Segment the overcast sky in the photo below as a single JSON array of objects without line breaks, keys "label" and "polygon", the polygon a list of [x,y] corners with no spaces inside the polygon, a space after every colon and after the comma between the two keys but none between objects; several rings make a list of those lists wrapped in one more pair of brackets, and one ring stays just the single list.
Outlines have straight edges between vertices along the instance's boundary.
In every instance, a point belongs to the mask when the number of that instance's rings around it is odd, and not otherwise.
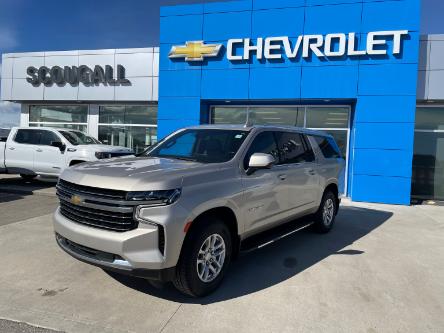
[{"label": "overcast sky", "polygon": [[[54,50],[64,50],[141,47],[154,46],[159,45],[159,6],[168,5],[204,2],[197,0],[74,0],[0,0],[0,53]],[[422,16],[421,33],[444,33],[443,15],[444,11],[444,0],[422,0]],[[0,127],[19,123],[19,106],[8,102],[0,102]]]}]

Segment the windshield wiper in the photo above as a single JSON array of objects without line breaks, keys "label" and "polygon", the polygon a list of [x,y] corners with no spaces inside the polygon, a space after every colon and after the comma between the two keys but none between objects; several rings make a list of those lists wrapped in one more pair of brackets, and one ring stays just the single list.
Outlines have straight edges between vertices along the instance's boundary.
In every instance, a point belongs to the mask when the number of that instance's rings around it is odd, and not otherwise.
[{"label": "windshield wiper", "polygon": [[199,162],[195,159],[186,157],[174,156],[170,156],[166,158],[170,158],[180,160],[192,162]]},{"label": "windshield wiper", "polygon": [[166,155],[152,156],[148,155],[148,156],[153,157],[162,158],[166,158],[180,160],[192,162],[198,162],[198,160],[188,157],[182,156]]}]

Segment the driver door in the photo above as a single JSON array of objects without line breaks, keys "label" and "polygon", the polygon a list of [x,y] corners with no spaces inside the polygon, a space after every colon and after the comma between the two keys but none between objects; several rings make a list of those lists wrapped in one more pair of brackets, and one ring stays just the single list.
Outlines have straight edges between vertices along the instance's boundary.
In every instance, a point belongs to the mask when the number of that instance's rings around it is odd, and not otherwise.
[{"label": "driver door", "polygon": [[[244,198],[242,207],[242,211],[245,223],[244,230],[247,236],[268,228],[285,218],[288,205],[287,193],[285,187],[285,183],[281,176],[282,170],[278,167],[274,166],[270,169],[256,170],[251,176],[244,173],[242,179],[244,190]],[[273,155],[278,163],[278,153],[275,133],[272,131],[263,131],[256,136],[250,146],[244,158],[243,165],[244,170],[247,170],[250,158],[254,153],[265,153]]]},{"label": "driver door", "polygon": [[51,146],[51,142],[62,142],[62,140],[55,132],[48,130],[40,130],[41,132],[39,145],[35,146],[35,150],[34,167],[37,173],[42,174],[55,175],[59,175],[63,167],[65,159],[65,154],[57,147]]}]

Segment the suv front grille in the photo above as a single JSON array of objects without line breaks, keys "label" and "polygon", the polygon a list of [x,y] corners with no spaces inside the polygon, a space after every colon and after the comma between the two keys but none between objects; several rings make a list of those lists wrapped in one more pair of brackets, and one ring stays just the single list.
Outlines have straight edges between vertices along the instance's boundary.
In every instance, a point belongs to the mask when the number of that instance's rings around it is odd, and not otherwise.
[{"label": "suv front grille", "polygon": [[137,228],[138,223],[134,216],[135,203],[125,201],[126,191],[111,190],[79,185],[60,180],[57,186],[57,194],[60,200],[60,213],[65,217],[72,221],[93,227],[121,232],[132,230]]},{"label": "suv front grille", "polygon": [[119,190],[105,189],[87,186],[79,185],[65,181],[60,179],[57,185],[57,187],[67,191],[70,191],[77,194],[97,197],[98,198],[110,199],[125,200],[127,192]]}]

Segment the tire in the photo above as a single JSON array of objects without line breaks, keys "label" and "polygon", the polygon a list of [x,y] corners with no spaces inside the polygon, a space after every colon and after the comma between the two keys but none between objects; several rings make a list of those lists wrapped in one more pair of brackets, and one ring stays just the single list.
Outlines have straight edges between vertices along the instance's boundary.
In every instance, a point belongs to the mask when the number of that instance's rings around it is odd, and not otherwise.
[{"label": "tire", "polygon": [[337,204],[337,198],[332,191],[326,191],[323,196],[319,208],[314,217],[314,222],[315,220],[314,226],[315,230],[320,233],[326,233],[330,231],[333,227],[338,209]]},{"label": "tire", "polygon": [[[192,297],[202,297],[209,294],[218,288],[222,281],[231,260],[232,252],[232,240],[230,232],[227,226],[221,220],[214,217],[202,219],[196,229],[191,230],[183,245],[181,255],[176,270],[176,275],[173,281],[174,286],[181,292]],[[205,249],[211,240],[215,240],[215,246],[216,250],[213,255]],[[223,261],[221,256],[223,246],[225,248]]]},{"label": "tire", "polygon": [[21,174],[20,173],[20,177],[25,180],[29,180],[27,181],[35,179],[37,176],[37,175]]}]

